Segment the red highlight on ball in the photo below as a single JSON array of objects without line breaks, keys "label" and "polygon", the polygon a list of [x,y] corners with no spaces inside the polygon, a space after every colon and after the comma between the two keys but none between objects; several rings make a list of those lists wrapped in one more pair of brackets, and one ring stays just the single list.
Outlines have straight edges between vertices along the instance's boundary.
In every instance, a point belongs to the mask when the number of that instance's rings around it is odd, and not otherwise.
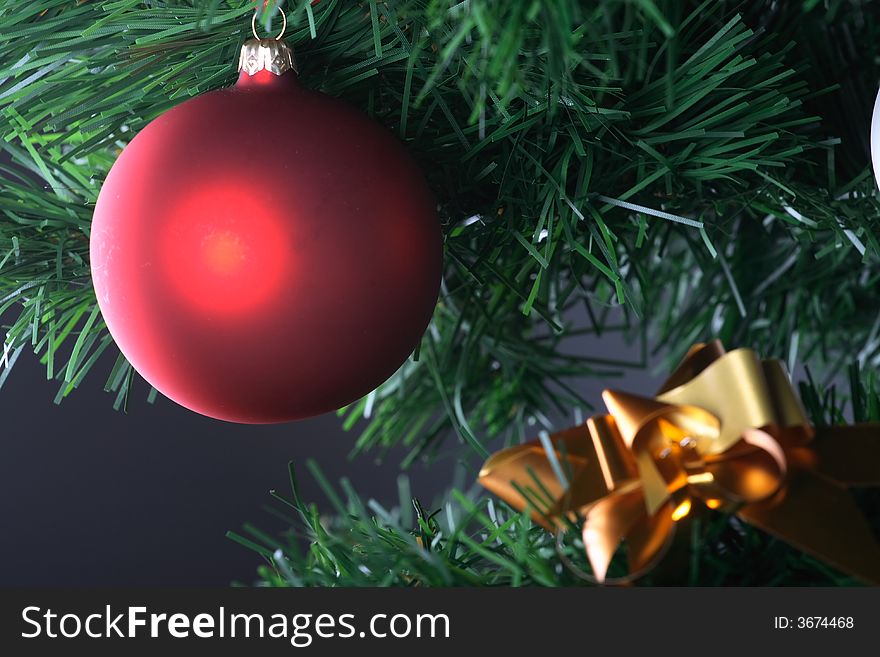
[{"label": "red highlight on ball", "polygon": [[174,206],[163,229],[164,239],[160,249],[162,257],[162,275],[167,277],[169,285],[193,308],[222,315],[257,311],[261,306],[278,300],[281,287],[286,283],[292,283],[294,236],[283,209],[273,207],[255,189],[241,181],[232,180],[203,188],[188,194]]}]

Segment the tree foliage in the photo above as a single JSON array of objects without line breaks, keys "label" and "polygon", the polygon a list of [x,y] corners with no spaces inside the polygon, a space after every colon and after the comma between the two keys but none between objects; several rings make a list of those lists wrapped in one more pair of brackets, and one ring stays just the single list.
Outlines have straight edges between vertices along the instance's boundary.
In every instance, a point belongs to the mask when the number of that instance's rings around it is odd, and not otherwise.
[{"label": "tree foliage", "polygon": [[[289,40],[297,49],[303,83],[356,104],[399,135],[423,166],[441,205],[445,242],[446,273],[436,314],[414,358],[377,391],[342,411],[344,425],[360,429],[355,451],[409,445],[409,459],[432,454],[450,433],[481,455],[492,438],[521,439],[530,420],[591,405],[570,385],[573,378],[603,375],[618,365],[567,351],[571,336],[621,331],[675,360],[695,340],[717,335],[730,345],[751,346],[830,376],[854,358],[870,371],[878,358],[878,204],[868,163],[867,122],[877,78],[877,14],[866,0],[736,2],[725,0],[480,1],[395,0],[288,2]],[[0,214],[0,312],[8,318],[4,358],[10,365],[23,348],[33,349],[59,384],[58,400],[70,394],[113,345],[95,302],[88,270],[89,221],[101,182],[127,139],[160,113],[191,96],[234,82],[238,47],[248,34],[253,3],[245,0],[40,0],[11,0],[0,5],[0,110],[3,114]],[[121,354],[105,376],[118,406],[124,405],[137,378]],[[260,10],[268,29],[278,1]]]}]

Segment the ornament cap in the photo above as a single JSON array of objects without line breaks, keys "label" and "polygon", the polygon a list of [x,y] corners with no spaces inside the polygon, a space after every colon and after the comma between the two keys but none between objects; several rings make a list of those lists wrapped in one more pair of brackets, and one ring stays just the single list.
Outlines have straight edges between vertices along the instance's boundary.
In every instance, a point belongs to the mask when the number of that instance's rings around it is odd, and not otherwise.
[{"label": "ornament cap", "polygon": [[262,70],[266,70],[276,75],[281,75],[291,70],[298,72],[293,49],[285,42],[278,38],[268,39],[251,39],[245,42],[242,47],[238,67],[238,71],[243,71],[252,76]]}]

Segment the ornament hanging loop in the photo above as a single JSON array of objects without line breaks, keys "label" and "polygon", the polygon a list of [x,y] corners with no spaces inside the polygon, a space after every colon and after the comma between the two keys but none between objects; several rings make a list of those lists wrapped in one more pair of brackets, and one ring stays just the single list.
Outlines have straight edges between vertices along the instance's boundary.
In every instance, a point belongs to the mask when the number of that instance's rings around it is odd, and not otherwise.
[{"label": "ornament hanging loop", "polygon": [[[281,31],[278,35],[273,38],[277,41],[283,37],[286,31],[287,25],[287,20],[285,12],[278,6],[278,11],[280,12],[283,22]],[[252,20],[252,32],[255,38],[256,39],[261,40],[262,39],[257,32],[256,21],[257,21],[258,13],[259,12],[255,11]]]},{"label": "ornament hanging loop", "polygon": [[283,22],[281,31],[276,37],[263,39],[257,33],[257,22],[258,12],[254,12],[252,19],[252,31],[255,38],[247,41],[243,44],[239,60],[238,71],[244,71],[252,77],[262,70],[266,70],[275,75],[281,75],[290,70],[297,72],[296,60],[292,49],[282,38],[286,31],[287,25],[286,13],[279,7]]}]

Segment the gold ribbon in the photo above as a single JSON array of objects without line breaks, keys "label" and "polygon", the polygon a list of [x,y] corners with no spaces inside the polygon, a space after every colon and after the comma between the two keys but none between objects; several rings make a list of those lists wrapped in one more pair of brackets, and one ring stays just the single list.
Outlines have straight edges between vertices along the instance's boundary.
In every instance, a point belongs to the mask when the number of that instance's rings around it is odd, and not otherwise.
[{"label": "gold ribbon", "polygon": [[880,485],[880,425],[870,424],[818,428],[811,426],[780,360],[762,360],[750,348],[726,352],[718,341],[695,345],[653,399],[607,389],[602,396],[610,413],[591,417],[583,424],[551,436],[552,450],[535,441],[499,451],[486,460],[478,479],[483,486],[519,510],[530,508],[534,519],[550,530],[564,528],[569,522],[582,520],[584,546],[596,579],[602,582],[621,540],[627,543],[630,573],[642,572],[659,560],[677,521],[688,515],[694,503],[733,511],[742,519],[867,582],[880,583],[880,545],[847,490],[848,486]]}]

